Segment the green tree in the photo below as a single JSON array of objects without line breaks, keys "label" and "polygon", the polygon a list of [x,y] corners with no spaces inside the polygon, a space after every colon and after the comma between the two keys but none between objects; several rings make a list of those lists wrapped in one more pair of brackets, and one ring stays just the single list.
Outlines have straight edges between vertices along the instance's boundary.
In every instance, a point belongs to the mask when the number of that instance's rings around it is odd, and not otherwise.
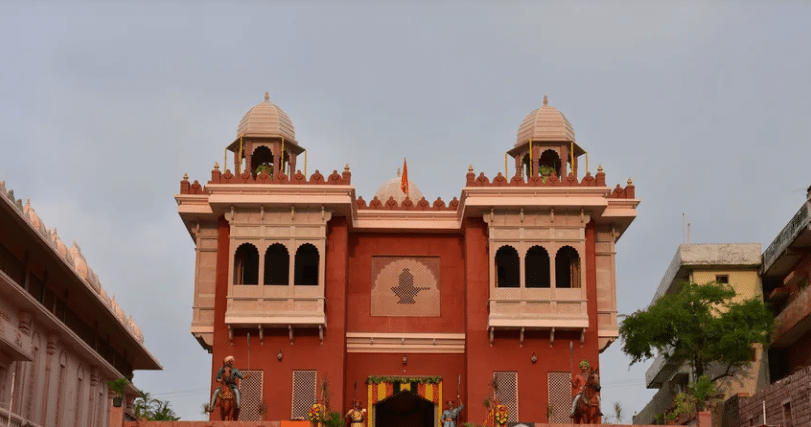
[{"label": "green tree", "polygon": [[152,398],[148,392],[141,391],[138,397],[133,402],[133,411],[136,419],[140,419],[145,418],[150,421],[174,421],[179,420],[179,418],[170,407],[170,403],[167,401],[162,401],[158,399]]},{"label": "green tree", "polygon": [[773,326],[773,316],[759,297],[735,301],[736,293],[731,286],[714,282],[704,284],[686,283],[677,294],[663,296],[645,310],[639,310],[632,314],[625,316],[619,331],[623,341],[622,351],[632,359],[631,364],[653,358],[655,349],[670,361],[678,365],[686,363],[692,368],[696,378],[704,376],[711,364],[718,364],[722,370],[709,380],[713,382],[730,375],[735,375],[738,370],[751,362],[752,344],[759,343],[766,349]]}]

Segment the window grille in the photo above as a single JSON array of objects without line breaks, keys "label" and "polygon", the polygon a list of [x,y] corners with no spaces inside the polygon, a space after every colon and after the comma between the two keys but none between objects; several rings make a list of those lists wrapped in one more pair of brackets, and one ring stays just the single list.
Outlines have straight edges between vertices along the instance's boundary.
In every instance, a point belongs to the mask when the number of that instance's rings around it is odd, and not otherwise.
[{"label": "window grille", "polygon": [[569,416],[571,408],[572,399],[571,394],[571,373],[567,372],[548,372],[548,406],[547,411],[551,411],[548,417],[550,423],[571,423]]},{"label": "window grille", "polygon": [[293,385],[292,408],[291,418],[294,419],[298,418],[307,419],[308,412],[310,408],[316,401],[316,371],[311,371],[293,371]]},{"label": "window grille", "polygon": [[496,398],[501,401],[501,403],[507,407],[509,414],[508,422],[516,422],[518,419],[518,389],[517,385],[518,381],[517,376],[517,372],[494,372],[494,377],[496,385]]},{"label": "window grille", "polygon": [[263,401],[263,370],[241,370],[244,378],[241,382],[240,387],[240,420],[249,421],[261,421],[260,409]]}]

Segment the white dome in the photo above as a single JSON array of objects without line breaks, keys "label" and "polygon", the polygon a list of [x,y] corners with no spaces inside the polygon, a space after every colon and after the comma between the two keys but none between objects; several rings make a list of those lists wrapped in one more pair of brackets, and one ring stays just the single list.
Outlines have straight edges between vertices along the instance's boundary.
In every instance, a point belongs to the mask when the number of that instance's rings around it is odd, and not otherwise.
[{"label": "white dome", "polygon": [[379,187],[375,195],[383,204],[392,196],[400,206],[407,196],[415,203],[424,197],[422,193],[413,181],[408,180],[408,195],[402,191],[401,186],[402,180],[400,172],[398,169],[398,176],[387,181]]}]

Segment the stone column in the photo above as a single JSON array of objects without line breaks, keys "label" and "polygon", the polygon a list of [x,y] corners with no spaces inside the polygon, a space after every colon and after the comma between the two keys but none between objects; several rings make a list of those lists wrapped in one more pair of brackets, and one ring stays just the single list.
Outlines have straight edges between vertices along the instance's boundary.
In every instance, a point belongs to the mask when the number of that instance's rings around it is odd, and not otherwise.
[{"label": "stone column", "polygon": [[92,366],[90,376],[90,391],[88,409],[88,413],[89,427],[95,427],[97,419],[96,412],[96,401],[95,397],[98,393],[96,389],[98,385],[99,381],[99,373],[98,368]]},{"label": "stone column", "polygon": [[47,340],[45,375],[43,399],[43,405],[39,425],[46,425],[47,423],[49,393],[51,386],[51,367],[53,363],[53,356],[56,351],[56,346],[58,342],[58,338],[56,334],[50,333]]}]

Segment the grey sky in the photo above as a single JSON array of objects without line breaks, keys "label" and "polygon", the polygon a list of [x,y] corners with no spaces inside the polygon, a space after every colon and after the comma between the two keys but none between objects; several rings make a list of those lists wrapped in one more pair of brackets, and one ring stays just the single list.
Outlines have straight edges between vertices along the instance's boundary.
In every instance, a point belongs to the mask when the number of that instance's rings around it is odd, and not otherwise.
[{"label": "grey sky", "polygon": [[[308,173],[351,167],[358,193],[368,200],[408,157],[409,175],[429,200],[459,196],[469,164],[491,176],[504,168],[504,152],[513,146],[519,124],[530,111],[541,106],[543,95],[573,123],[579,145],[588,151],[591,171],[602,163],[611,187],[633,177],[640,203],[638,217],[617,245],[619,312],[628,313],[647,306],[682,237],[681,212],[691,221],[693,242],[761,242],[765,248],[799,208],[810,182],[811,95],[811,5],[801,2],[656,2],[538,4],[534,2],[410,2],[379,4],[369,1],[266,4],[262,2],[3,2],[0,6],[0,176],[18,197],[29,198],[48,228],[56,227],[66,243],[76,240],[104,286],[143,329],[147,345],[166,368],[161,372],[138,372],[134,378],[138,386],[171,403],[182,419],[201,419],[200,407],[208,398],[210,357],[190,335],[194,247],[178,216],[173,198],[184,172],[205,183],[215,161],[222,163],[224,147],[234,140],[238,119],[270,89],[270,99],[291,116],[299,143],[308,149]],[[601,358],[604,402],[621,401],[628,415],[643,408],[652,392],[644,389],[644,365],[629,369],[617,342]]]}]

